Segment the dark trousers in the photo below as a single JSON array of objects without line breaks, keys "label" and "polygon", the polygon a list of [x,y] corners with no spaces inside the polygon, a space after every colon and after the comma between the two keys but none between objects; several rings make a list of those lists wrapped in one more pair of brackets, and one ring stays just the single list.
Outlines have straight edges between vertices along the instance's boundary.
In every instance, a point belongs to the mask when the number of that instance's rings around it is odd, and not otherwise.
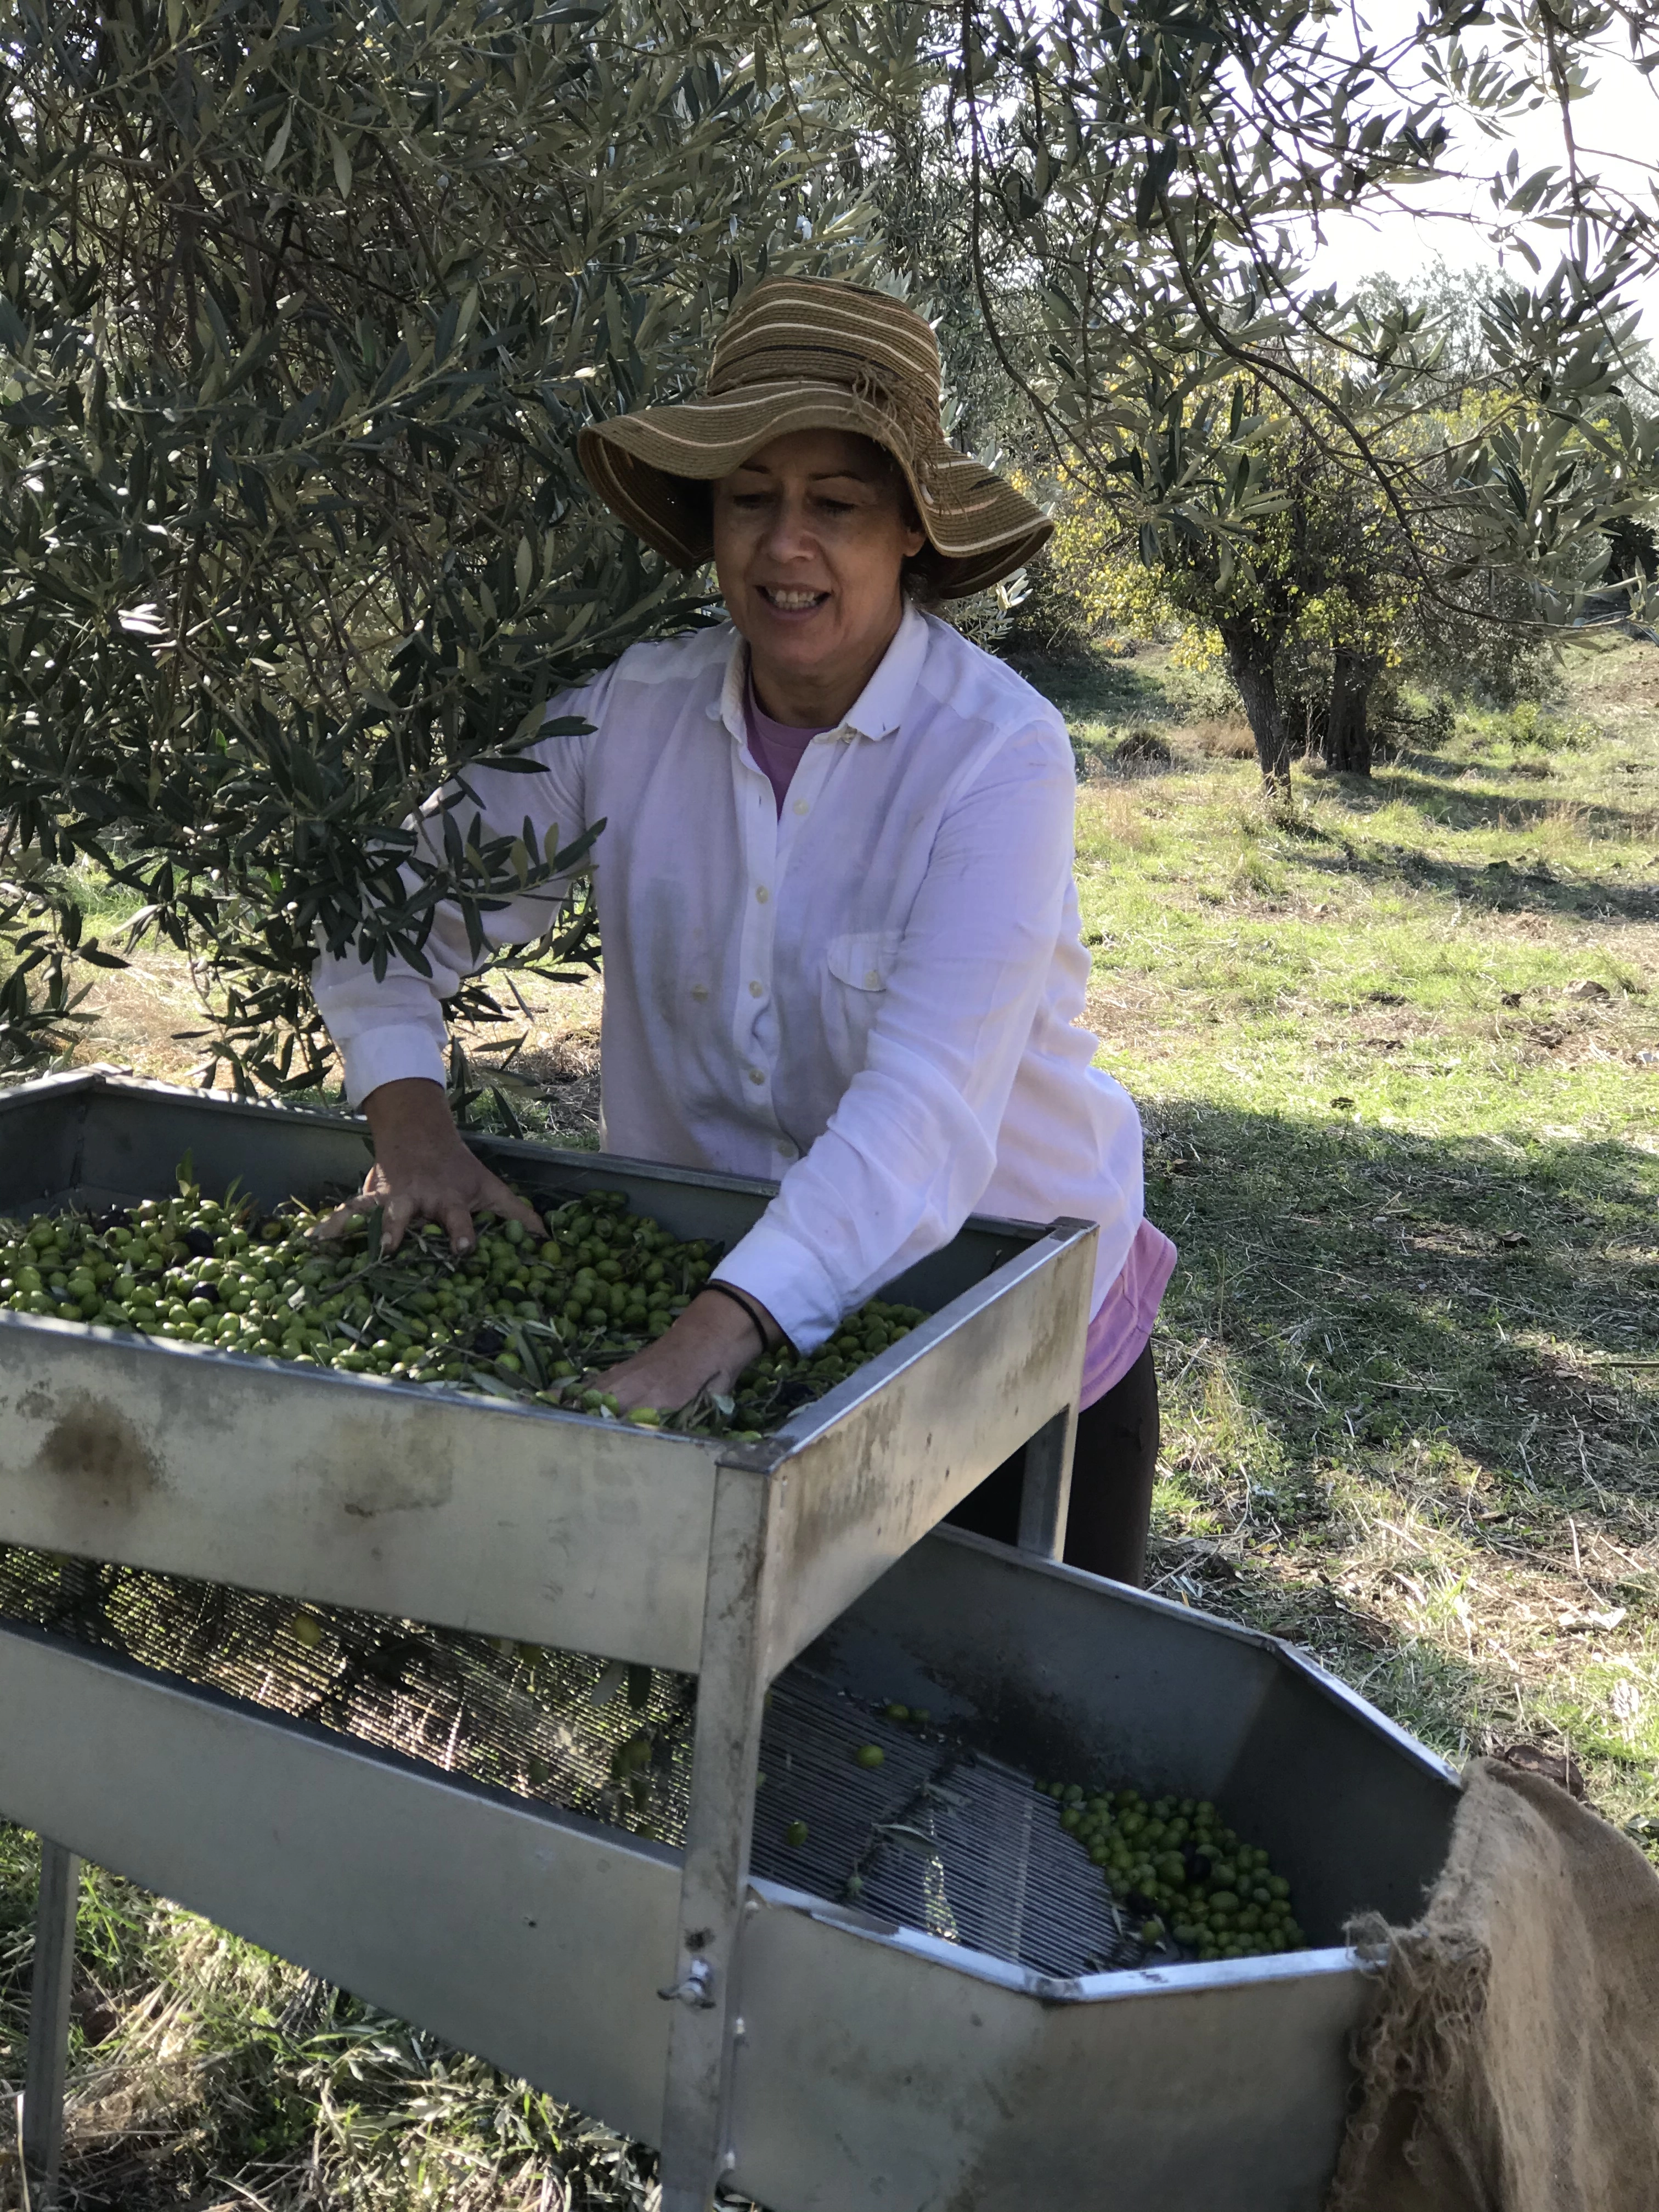
[{"label": "dark trousers", "polygon": [[[1079,1417],[1064,1553],[1065,1563],[1139,1587],[1144,1582],[1146,1545],[1160,1431],[1156,1373],[1150,1345],[1121,1381]],[[1023,1449],[1000,1466],[947,1516],[951,1523],[1011,1545],[1017,1541],[1024,1457]]]}]

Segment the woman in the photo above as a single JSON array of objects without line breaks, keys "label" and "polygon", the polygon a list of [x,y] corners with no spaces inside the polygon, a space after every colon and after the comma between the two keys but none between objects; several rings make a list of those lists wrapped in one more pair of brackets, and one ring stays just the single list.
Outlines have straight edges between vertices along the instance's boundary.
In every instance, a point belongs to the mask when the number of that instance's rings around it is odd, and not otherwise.
[{"label": "woman", "polygon": [[[811,1349],[864,1299],[953,1235],[970,1210],[1030,1219],[1080,1215],[1101,1224],[1066,1559],[1100,1573],[1140,1579],[1157,1440],[1157,1396],[1147,1339],[1175,1253],[1142,1217],[1141,1131],[1127,1095],[1091,1066],[1095,1041],[1077,1029],[1088,971],[1071,870],[1075,771],[1063,721],[1025,683],[915,603],[983,589],[1030,557],[1051,526],[1009,486],[947,445],[939,425],[939,358],[928,325],[894,300],[837,282],[772,280],[727,319],[702,399],[628,416],[584,430],[580,458],[599,496],[671,562],[714,564],[732,623],[635,648],[548,710],[592,726],[540,748],[541,774],[470,775],[488,823],[565,842],[602,821],[592,856],[605,938],[602,1075],[606,1148],[674,1164],[778,1178],[779,1194],[670,1330],[605,1378],[623,1407],[684,1405],[704,1386],[720,1391],[781,1335]],[[381,981],[356,956],[319,961],[315,992],[374,1133],[377,1162],[356,1206],[384,1205],[387,1245],[421,1218],[440,1222],[464,1250],[483,1207],[538,1224],[463,1145],[444,1103],[442,1003],[475,963],[458,914],[441,910],[425,947],[430,975],[393,963]],[[1012,1540],[1019,1471],[1011,1462],[957,1510],[965,1524]],[[492,919],[497,944],[539,936],[546,908],[523,899]]]}]

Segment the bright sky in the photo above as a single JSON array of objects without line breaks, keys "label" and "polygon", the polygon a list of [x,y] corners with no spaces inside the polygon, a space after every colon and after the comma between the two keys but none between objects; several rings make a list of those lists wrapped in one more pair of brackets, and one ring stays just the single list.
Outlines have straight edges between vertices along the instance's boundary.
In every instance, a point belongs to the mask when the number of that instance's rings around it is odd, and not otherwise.
[{"label": "bright sky", "polygon": [[[1659,144],[1659,95],[1630,59],[1626,35],[1602,46],[1586,72],[1592,88],[1571,105],[1581,164],[1659,212],[1652,194]],[[1326,225],[1326,242],[1312,264],[1318,279],[1346,291],[1370,273],[1386,273],[1405,282],[1439,257],[1453,268],[1495,266],[1498,254],[1480,222],[1458,222],[1386,211],[1374,217],[1338,216]],[[1462,171],[1469,181],[1448,179],[1431,191],[1413,196],[1419,206],[1487,218],[1492,215],[1488,179],[1508,161],[1511,145],[1519,150],[1522,179],[1548,164],[1565,167],[1559,110],[1547,106],[1517,119],[1504,139],[1489,138],[1463,114],[1447,112],[1453,143],[1443,166]],[[1362,0],[1364,18],[1381,41],[1408,34],[1418,12],[1410,0]],[[1650,280],[1632,300],[1643,309],[1643,336],[1659,338],[1659,280]],[[1558,250],[1550,234],[1536,234],[1531,240],[1547,276]],[[1471,26],[1464,33],[1466,46],[1497,37],[1494,28]],[[1525,262],[1516,258],[1509,264],[1518,281],[1530,280]]]}]

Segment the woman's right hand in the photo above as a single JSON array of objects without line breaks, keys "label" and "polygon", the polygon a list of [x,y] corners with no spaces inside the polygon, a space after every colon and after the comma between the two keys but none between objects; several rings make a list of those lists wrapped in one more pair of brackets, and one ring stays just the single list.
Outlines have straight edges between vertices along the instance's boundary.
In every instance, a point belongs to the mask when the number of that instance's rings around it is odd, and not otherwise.
[{"label": "woman's right hand", "polygon": [[546,1232],[538,1214],[488,1170],[464,1142],[452,1116],[441,1085],[424,1079],[402,1079],[385,1083],[370,1094],[363,1107],[373,1133],[376,1157],[360,1194],[335,1210],[316,1233],[328,1239],[343,1235],[355,1216],[383,1209],[382,1251],[395,1251],[410,1225],[431,1221],[443,1227],[456,1254],[468,1254],[475,1245],[474,1214],[485,1210],[504,1219],[517,1219],[538,1237]]}]

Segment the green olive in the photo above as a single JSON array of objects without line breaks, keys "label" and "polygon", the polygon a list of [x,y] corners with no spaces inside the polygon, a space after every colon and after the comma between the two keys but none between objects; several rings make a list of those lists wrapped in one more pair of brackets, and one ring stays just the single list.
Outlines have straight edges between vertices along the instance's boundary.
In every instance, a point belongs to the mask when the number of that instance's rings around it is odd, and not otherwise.
[{"label": "green olive", "polygon": [[875,1769],[880,1767],[884,1763],[884,1753],[880,1746],[866,1743],[858,1747],[854,1754],[855,1762],[863,1769]]},{"label": "green olive", "polygon": [[[319,1247],[309,1217],[272,1218],[249,1226],[215,1200],[145,1200],[106,1233],[72,1214],[0,1226],[0,1303],[22,1314],[81,1321],[310,1366],[480,1389],[487,1373],[495,1391],[618,1418],[617,1400],[598,1386],[572,1393],[581,1356],[621,1359],[666,1333],[721,1255],[702,1238],[682,1243],[647,1217],[630,1213],[625,1194],[597,1192],[550,1215],[545,1237],[529,1236],[518,1223],[483,1217],[475,1252],[459,1261],[429,1226],[411,1232],[395,1255],[368,1261],[367,1222],[354,1220],[343,1247]],[[847,1316],[812,1360],[781,1352],[746,1371],[730,1413],[699,1416],[696,1425],[750,1442],[860,1366],[921,1312],[873,1299]],[[471,1335],[487,1317],[528,1330],[533,1357],[513,1340],[471,1351]],[[662,1426],[663,1416],[640,1408],[633,1426]],[[777,1401],[778,1385],[791,1382],[789,1402]]]}]

